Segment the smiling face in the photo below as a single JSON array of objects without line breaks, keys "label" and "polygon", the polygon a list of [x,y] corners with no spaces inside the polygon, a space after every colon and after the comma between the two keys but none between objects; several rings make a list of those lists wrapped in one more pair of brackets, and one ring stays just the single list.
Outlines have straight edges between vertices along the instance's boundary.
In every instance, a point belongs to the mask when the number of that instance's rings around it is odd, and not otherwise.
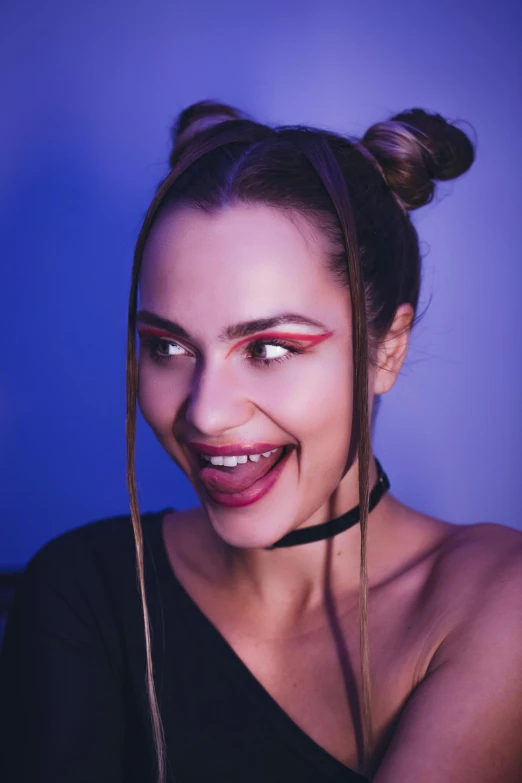
[{"label": "smiling face", "polygon": [[[192,481],[215,529],[224,540],[237,547],[262,547],[271,545],[289,531],[304,524],[326,504],[341,480],[347,463],[352,417],[352,334],[349,292],[334,281],[327,265],[326,249],[320,233],[302,218],[260,205],[234,205],[210,214],[185,207],[162,213],[151,231],[144,254],[140,282],[138,329],[141,338],[138,400],[143,415],[166,450]],[[239,465],[212,466],[208,457],[240,455]],[[261,450],[274,453],[251,460]]]}]

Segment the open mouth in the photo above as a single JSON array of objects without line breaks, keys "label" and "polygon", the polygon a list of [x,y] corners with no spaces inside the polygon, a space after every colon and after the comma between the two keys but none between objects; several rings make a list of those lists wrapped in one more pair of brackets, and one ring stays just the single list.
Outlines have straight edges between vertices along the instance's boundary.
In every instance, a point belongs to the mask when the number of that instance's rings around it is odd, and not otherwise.
[{"label": "open mouth", "polygon": [[291,445],[285,445],[258,455],[244,455],[237,457],[216,457],[211,458],[200,453],[198,457],[200,468],[199,477],[208,494],[213,500],[221,505],[232,506],[236,507],[250,504],[260,499],[272,488],[279,477],[293,449]]}]

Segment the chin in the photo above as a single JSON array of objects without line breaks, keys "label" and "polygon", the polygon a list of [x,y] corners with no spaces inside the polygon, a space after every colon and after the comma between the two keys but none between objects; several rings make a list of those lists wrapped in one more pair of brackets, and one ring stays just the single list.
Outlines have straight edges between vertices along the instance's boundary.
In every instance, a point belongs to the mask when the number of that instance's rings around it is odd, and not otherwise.
[{"label": "chin", "polygon": [[276,509],[269,501],[268,497],[258,502],[245,507],[233,508],[222,506],[209,502],[208,498],[203,499],[200,494],[202,502],[216,535],[228,545],[240,549],[264,549],[269,548],[295,527],[292,521],[297,505],[296,501],[290,501],[288,497],[283,502],[279,501]]}]

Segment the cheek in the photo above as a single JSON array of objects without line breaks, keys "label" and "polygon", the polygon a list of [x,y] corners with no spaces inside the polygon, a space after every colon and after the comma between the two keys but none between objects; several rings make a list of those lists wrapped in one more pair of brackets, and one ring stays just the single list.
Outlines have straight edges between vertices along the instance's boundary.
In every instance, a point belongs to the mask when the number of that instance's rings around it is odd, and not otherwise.
[{"label": "cheek", "polygon": [[349,359],[337,354],[324,361],[296,362],[291,370],[292,361],[288,362],[288,376],[277,378],[270,398],[267,389],[265,411],[298,445],[298,483],[304,490],[296,516],[306,518],[312,509],[325,502],[338,485],[345,472],[349,455],[352,427],[353,399],[353,374]]},{"label": "cheek", "polygon": [[174,374],[154,364],[150,360],[144,359],[139,364],[138,403],[143,417],[159,437],[172,432],[172,427],[180,408],[187,396],[190,384],[190,372],[181,370]]},{"label": "cheek", "polygon": [[352,368],[346,360],[340,361],[334,355],[331,360],[322,362],[307,361],[306,357],[292,359],[278,371],[264,375],[260,370],[255,397],[258,406],[290,434],[304,445],[312,440],[318,443],[335,446],[336,439],[341,445],[349,438],[351,427],[352,405]]}]

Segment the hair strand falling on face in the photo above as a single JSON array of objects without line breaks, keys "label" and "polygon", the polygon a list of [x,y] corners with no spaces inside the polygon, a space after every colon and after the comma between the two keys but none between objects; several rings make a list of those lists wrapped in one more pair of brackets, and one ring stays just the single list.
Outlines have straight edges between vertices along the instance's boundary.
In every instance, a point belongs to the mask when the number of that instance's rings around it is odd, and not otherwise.
[{"label": "hair strand falling on face", "polygon": [[362,689],[363,756],[365,765],[369,764],[374,745],[372,711],[369,641],[368,636],[368,597],[367,542],[369,496],[369,472],[371,451],[368,400],[368,380],[369,346],[364,287],[362,283],[355,225],[347,184],[336,160],[326,141],[315,138],[310,140],[302,132],[294,131],[291,135],[292,142],[300,148],[321,179],[336,211],[341,225],[346,252],[348,279],[352,304],[354,367],[354,409],[353,422],[357,436],[358,472],[361,542],[359,607],[360,627],[360,666]]},{"label": "hair strand falling on face", "polygon": [[127,453],[127,482],[135,544],[138,585],[141,601],[144,623],[146,663],[145,684],[153,732],[153,739],[158,770],[158,783],[165,783],[165,740],[155,687],[151,645],[150,621],[145,590],[143,533],[141,525],[136,483],[135,466],[136,418],[137,386],[138,371],[136,353],[135,317],[137,298],[137,281],[133,278],[131,286],[129,309],[129,324],[127,344],[127,404],[126,427]]},{"label": "hair strand falling on face", "polygon": [[[165,783],[167,766],[165,736],[155,687],[149,614],[146,597],[145,584],[143,534],[141,523],[136,483],[135,464],[136,425],[138,380],[138,367],[136,349],[136,326],[135,322],[138,300],[139,274],[144,247],[150,228],[166,194],[174,181],[196,160],[207,152],[222,144],[218,137],[218,141],[202,144],[200,149],[183,157],[160,186],[144,220],[136,246],[133,264],[129,297],[126,366],[126,401],[127,483],[129,495],[130,509],[135,542],[138,585],[141,600],[144,623],[146,666],[145,684],[152,726],[153,740],[157,765],[157,783]],[[244,141],[245,134],[240,131],[236,135],[238,141]]]}]

